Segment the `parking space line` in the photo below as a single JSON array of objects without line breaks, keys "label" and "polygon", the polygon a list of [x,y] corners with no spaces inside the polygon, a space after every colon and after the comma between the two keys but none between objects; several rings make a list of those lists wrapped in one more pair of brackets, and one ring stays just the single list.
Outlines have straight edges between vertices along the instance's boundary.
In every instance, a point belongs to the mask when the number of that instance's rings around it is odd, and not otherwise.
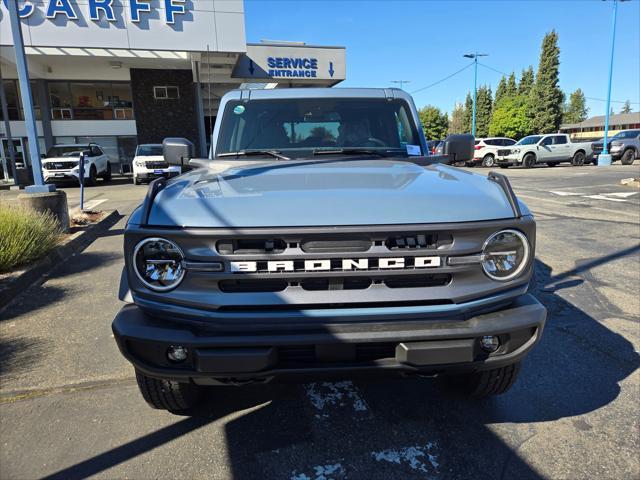
[{"label": "parking space line", "polygon": [[86,210],[90,210],[95,208],[99,205],[109,200],[107,199],[100,199],[98,200],[92,200],[84,203],[84,209]]}]

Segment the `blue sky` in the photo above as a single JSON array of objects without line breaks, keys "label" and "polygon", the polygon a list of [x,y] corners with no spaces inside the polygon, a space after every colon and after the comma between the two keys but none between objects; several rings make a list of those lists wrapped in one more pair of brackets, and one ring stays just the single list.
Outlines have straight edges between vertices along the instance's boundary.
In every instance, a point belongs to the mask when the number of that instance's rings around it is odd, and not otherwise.
[{"label": "blue sky", "polygon": [[[247,38],[248,42],[258,42],[263,39],[304,41],[309,44],[341,45],[347,48],[347,79],[341,86],[362,86],[381,87],[392,86],[391,80],[411,80],[404,88],[412,92],[432,83],[465,66],[469,62],[462,55],[476,50],[490,55],[481,61],[497,70],[518,73],[530,64],[537,68],[541,43],[545,33],[553,29],[558,32],[561,52],[560,86],[567,94],[581,87],[587,97],[605,99],[609,57],[612,2],[597,0],[480,1],[428,0],[351,1],[347,0],[245,0]],[[631,100],[634,112],[640,109],[640,0],[619,3],[612,94],[612,100]],[[417,106],[432,104],[450,112],[457,100],[462,102],[473,81],[473,69],[469,68],[449,80],[414,95]],[[501,75],[486,68],[478,67],[478,84],[489,83],[494,91]],[[588,99],[590,115],[604,114],[605,102]],[[612,103],[615,112],[623,105]]]}]

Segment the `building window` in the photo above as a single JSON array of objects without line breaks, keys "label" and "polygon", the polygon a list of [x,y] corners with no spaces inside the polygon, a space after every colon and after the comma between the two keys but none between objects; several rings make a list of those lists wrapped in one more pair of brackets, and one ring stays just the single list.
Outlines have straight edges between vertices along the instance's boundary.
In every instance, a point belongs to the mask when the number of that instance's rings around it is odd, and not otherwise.
[{"label": "building window", "polygon": [[128,120],[134,118],[130,85],[126,83],[92,82],[50,82],[49,91],[53,120]]},{"label": "building window", "polygon": [[[7,102],[9,120],[24,120],[24,113],[21,100],[19,93],[19,85],[17,80],[3,80],[3,86]],[[41,120],[41,114],[39,106],[39,100],[36,82],[31,82],[32,98],[34,106],[34,113],[36,120]],[[0,108],[0,120],[4,120],[3,117],[2,111]]]},{"label": "building window", "polygon": [[154,94],[154,98],[163,100],[170,99],[179,99],[179,91],[178,87],[174,86],[154,86],[153,89]]}]

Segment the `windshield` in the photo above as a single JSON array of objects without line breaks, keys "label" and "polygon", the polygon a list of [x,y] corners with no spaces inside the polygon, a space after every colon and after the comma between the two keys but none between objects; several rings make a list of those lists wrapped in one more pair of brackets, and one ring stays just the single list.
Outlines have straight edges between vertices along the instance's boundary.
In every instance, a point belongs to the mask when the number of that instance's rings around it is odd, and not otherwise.
[{"label": "windshield", "polygon": [[136,152],[136,156],[163,156],[163,149],[162,145],[158,144],[159,145],[138,145]]},{"label": "windshield", "polygon": [[284,152],[291,158],[308,156],[315,151],[358,148],[377,151],[391,155],[407,155],[408,150],[422,154],[419,137],[408,104],[402,100],[372,99],[296,99],[254,100],[249,102],[231,101],[227,103],[222,122],[216,153],[220,154],[248,150],[275,150]]},{"label": "windshield", "polygon": [[54,146],[47,152],[46,157],[77,157],[83,152],[89,150],[89,146],[85,145],[73,145],[71,146]]},{"label": "windshield", "polygon": [[529,145],[538,143],[542,137],[543,136],[538,136],[534,135],[532,136],[528,136],[523,138],[515,144],[518,145]]},{"label": "windshield", "polygon": [[613,135],[612,140],[627,139],[635,138],[636,137],[640,134],[640,130],[632,130],[630,131],[626,131],[620,132],[614,136]]}]

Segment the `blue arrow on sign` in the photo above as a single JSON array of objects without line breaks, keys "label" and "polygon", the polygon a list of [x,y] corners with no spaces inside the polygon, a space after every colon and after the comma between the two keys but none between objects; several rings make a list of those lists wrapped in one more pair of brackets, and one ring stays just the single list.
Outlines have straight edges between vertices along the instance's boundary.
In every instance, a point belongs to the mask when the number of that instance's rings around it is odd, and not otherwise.
[{"label": "blue arrow on sign", "polygon": [[329,66],[329,70],[328,71],[331,77],[333,77],[334,73],[333,64],[333,62],[330,62]]},{"label": "blue arrow on sign", "polygon": [[249,71],[252,76],[254,73],[254,67],[253,62],[251,59],[249,62]]}]

